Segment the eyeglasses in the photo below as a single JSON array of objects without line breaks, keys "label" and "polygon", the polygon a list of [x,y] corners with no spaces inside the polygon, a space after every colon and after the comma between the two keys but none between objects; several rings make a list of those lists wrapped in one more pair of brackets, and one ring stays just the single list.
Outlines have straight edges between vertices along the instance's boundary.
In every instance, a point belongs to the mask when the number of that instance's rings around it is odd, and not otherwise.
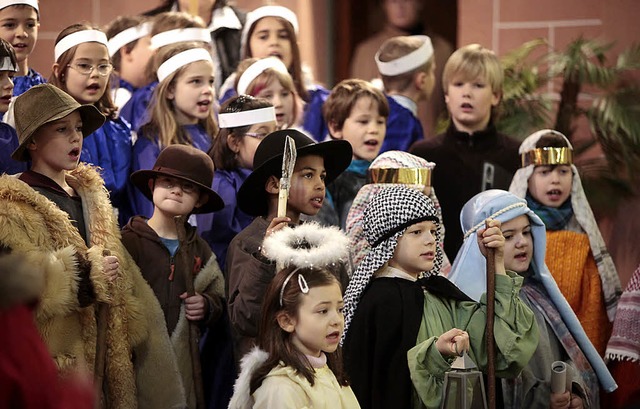
[{"label": "eyeglasses", "polygon": [[243,135],[249,136],[255,138],[259,140],[263,140],[268,134],[263,132],[257,133],[248,133],[250,132],[246,133]]},{"label": "eyeglasses", "polygon": [[85,63],[75,62],[77,63],[69,64],[66,66],[72,68],[82,75],[91,75],[91,74],[95,68],[100,76],[107,76],[112,72],[113,68],[112,64],[108,63],[104,63],[96,65]]},{"label": "eyeglasses", "polygon": [[165,177],[161,177],[156,179],[156,185],[168,190],[175,188],[176,186],[180,186],[181,190],[186,194],[190,194],[199,191],[199,189],[197,185],[191,182],[172,178]]}]

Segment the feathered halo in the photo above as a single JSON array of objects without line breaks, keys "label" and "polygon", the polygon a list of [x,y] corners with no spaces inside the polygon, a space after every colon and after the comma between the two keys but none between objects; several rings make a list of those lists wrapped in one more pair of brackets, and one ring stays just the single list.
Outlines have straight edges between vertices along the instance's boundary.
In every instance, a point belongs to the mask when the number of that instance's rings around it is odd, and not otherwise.
[{"label": "feathered halo", "polygon": [[274,233],[265,239],[263,243],[263,252],[266,257],[276,262],[278,268],[284,268],[289,266],[302,267],[323,267],[346,261],[349,253],[349,238],[336,227],[325,227],[313,222],[307,222],[294,228],[286,227]]}]

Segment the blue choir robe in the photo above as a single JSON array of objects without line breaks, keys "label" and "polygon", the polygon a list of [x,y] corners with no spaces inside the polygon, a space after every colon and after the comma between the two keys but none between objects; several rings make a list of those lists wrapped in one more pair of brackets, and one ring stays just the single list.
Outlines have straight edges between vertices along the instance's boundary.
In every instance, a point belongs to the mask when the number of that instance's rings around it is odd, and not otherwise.
[{"label": "blue choir robe", "polygon": [[386,133],[385,138],[380,151],[380,154],[387,151],[398,150],[408,152],[409,148],[413,143],[424,139],[423,129],[419,119],[408,109],[397,102],[394,98],[387,96],[390,110],[387,122]]},{"label": "blue choir robe", "polygon": [[11,174],[21,173],[27,170],[28,167],[26,162],[17,161],[11,158],[11,155],[19,145],[17,135],[15,129],[8,124],[0,122],[0,174],[6,173]]},{"label": "blue choir robe", "polygon": [[111,94],[115,105],[116,105],[120,111],[123,107],[131,98],[136,89],[132,84],[125,80],[121,78],[119,78],[116,86],[112,87]]},{"label": "blue choir robe", "polygon": [[14,84],[13,95],[15,97],[20,95],[32,87],[36,85],[42,84],[47,82],[43,76],[33,69],[29,68],[27,75],[23,76],[16,76],[13,80]]},{"label": "blue choir robe", "polygon": [[155,81],[134,91],[130,98],[120,111],[119,116],[129,122],[133,131],[138,132],[141,126],[148,122],[149,118],[148,108],[154,91],[159,82]]}]

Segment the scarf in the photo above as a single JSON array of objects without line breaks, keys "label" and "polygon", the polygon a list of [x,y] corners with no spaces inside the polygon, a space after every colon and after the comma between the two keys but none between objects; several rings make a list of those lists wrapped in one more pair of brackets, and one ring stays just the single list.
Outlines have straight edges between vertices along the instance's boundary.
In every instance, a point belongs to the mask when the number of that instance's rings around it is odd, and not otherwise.
[{"label": "scarf", "polygon": [[353,160],[352,160],[346,171],[352,172],[361,175],[366,175],[368,169],[371,164],[371,162],[366,160],[360,159],[355,159]]},{"label": "scarf", "polygon": [[640,265],[634,273],[619,301],[612,334],[607,347],[605,358],[611,360],[640,362],[640,324],[638,319],[638,315],[640,310]]},{"label": "scarf", "polygon": [[563,230],[573,216],[573,209],[571,204],[571,200],[566,200],[560,207],[555,208],[544,205],[536,200],[527,192],[526,196],[526,200],[529,208],[532,210],[541,218],[545,225],[547,230],[555,231],[558,230]]}]

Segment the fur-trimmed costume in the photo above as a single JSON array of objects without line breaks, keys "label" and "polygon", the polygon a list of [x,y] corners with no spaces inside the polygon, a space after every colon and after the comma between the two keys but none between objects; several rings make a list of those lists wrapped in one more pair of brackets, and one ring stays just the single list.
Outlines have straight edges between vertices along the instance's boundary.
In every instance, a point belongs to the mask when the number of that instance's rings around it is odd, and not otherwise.
[{"label": "fur-trimmed costume", "polygon": [[[93,370],[96,351],[96,338],[97,332],[95,304],[81,309],[78,299],[78,284],[82,277],[77,261],[84,256],[91,262],[90,279],[98,302],[108,302],[107,332],[106,337],[107,348],[105,376],[105,408],[167,408],[184,406],[184,394],[169,338],[161,325],[162,313],[158,302],[133,261],[120,242],[120,235],[110,202],[102,180],[95,168],[82,164],[67,174],[67,183],[81,196],[89,249],[66,213],[44,196],[16,177],[0,176],[0,243],[25,256],[28,263],[44,266],[45,288],[36,312],[36,324],[61,374],[69,369],[85,366]],[[119,277],[112,283],[108,283],[102,271],[102,249],[107,249],[120,260]]]}]

